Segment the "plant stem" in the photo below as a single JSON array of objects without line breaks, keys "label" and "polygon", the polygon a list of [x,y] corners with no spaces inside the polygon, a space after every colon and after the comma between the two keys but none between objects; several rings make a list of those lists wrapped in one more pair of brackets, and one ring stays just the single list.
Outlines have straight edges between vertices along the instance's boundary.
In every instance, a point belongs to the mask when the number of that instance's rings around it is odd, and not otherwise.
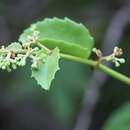
[{"label": "plant stem", "polygon": [[70,55],[65,54],[61,54],[61,57],[68,60],[78,62],[80,63],[89,65],[94,67],[95,68],[100,70],[113,77],[127,84],[128,85],[130,85],[130,78],[120,73],[115,71],[108,67],[102,64],[98,64],[100,63],[98,61],[88,60],[90,59],[85,59],[78,57]]},{"label": "plant stem", "polygon": [[[102,64],[97,61],[92,60],[88,59],[84,59],[79,57],[74,56],[60,53],[60,56],[65,59],[72,61],[78,62],[79,63],[86,64],[92,66],[97,69],[102,71],[103,72],[104,72],[109,75],[125,83],[125,84],[130,85],[130,78],[112,69]],[[42,48],[48,53],[52,51],[40,43],[38,41],[37,45]]]},{"label": "plant stem", "polygon": [[51,50],[47,48],[47,47],[43,45],[39,42],[35,43],[40,47],[46,51],[46,53],[50,53],[51,51]]}]

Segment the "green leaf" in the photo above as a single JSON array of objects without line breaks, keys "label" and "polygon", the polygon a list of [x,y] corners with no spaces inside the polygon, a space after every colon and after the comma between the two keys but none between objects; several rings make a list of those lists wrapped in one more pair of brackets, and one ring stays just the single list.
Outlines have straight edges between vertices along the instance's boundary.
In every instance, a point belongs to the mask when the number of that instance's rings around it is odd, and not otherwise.
[{"label": "green leaf", "polygon": [[51,18],[53,19],[46,19],[44,20],[33,24],[20,35],[19,41],[23,42],[23,43],[27,41],[28,34],[29,35],[31,35],[34,30],[38,31],[40,32],[39,37],[38,39],[40,43],[45,45],[45,46],[49,48],[53,48],[58,47],[62,53],[68,54],[76,56],[83,58],[87,58],[89,57],[91,52],[92,52],[92,48],[94,44],[94,41],[88,30],[87,30],[85,26],[80,23],[77,23],[67,18],[63,19],[55,18]]},{"label": "green leaf", "polygon": [[102,130],[130,130],[130,103],[128,103],[124,105],[113,113],[106,122]]},{"label": "green leaf", "polygon": [[32,69],[32,77],[34,77],[37,81],[38,84],[42,86],[41,87],[47,90],[51,89],[50,88],[51,83],[54,78],[55,74],[57,71],[58,69],[59,71],[59,60],[60,56],[59,53],[59,49],[57,48],[55,48],[50,55],[48,55],[44,62],[42,60],[41,63],[38,69]]},{"label": "green leaf", "polygon": [[19,52],[23,49],[22,48],[21,44],[17,42],[14,42],[10,44],[7,48],[9,50],[16,51],[14,52]]}]

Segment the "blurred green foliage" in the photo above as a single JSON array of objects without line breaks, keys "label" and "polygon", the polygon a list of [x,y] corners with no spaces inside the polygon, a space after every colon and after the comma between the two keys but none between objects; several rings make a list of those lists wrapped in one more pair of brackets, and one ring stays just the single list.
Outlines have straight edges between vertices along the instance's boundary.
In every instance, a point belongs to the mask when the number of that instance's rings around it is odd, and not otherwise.
[{"label": "blurred green foliage", "polygon": [[126,103],[128,104],[125,104],[117,110],[111,114],[111,115],[107,120],[102,130],[130,130],[130,103]]}]

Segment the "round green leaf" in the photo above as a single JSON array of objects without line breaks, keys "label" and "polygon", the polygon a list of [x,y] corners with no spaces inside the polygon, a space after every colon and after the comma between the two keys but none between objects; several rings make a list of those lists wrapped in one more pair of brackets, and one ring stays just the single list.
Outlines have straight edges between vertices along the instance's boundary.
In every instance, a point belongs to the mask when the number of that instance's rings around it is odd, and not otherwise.
[{"label": "round green leaf", "polygon": [[55,18],[51,18],[53,19],[46,19],[44,20],[33,24],[20,35],[19,41],[24,42],[28,41],[27,40],[28,35],[31,35],[34,30],[39,31],[39,36],[38,38],[39,42],[49,48],[53,48],[58,47],[62,53],[69,54],[75,56],[77,56],[83,58],[88,58],[91,52],[92,52],[92,48],[94,44],[94,41],[88,30],[87,30],[85,26],[80,23],[79,24],[67,18],[63,19]]}]

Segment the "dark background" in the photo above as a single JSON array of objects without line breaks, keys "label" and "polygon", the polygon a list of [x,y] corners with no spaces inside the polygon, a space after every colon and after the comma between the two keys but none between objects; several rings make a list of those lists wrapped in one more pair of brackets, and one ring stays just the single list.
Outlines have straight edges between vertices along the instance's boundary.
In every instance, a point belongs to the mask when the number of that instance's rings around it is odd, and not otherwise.
[{"label": "dark background", "polygon": [[[73,129],[76,124],[75,123],[81,107],[81,102],[84,97],[84,93],[89,87],[89,82],[91,78],[92,72],[87,66],[65,61],[61,61],[60,66],[61,70],[57,73],[55,81],[53,81],[50,91],[46,91],[36,84],[34,80],[30,78],[31,73],[28,65],[13,72],[9,73],[0,71],[0,130],[68,130]],[[66,16],[78,22],[81,22],[86,25],[95,39],[96,47],[101,47],[105,37],[106,33],[113,18],[118,11],[123,7],[128,5],[125,0],[0,0],[0,43],[1,45],[5,44],[6,45],[13,41],[17,41],[18,38],[22,31],[26,28],[32,23],[36,21],[41,20],[47,17],[58,17],[62,18]],[[100,130],[104,123],[111,113],[111,112],[130,100],[130,88],[126,85],[117,80],[109,77],[100,90],[100,95],[98,103],[95,107],[90,128],[92,130]],[[123,27],[122,34],[116,42],[124,49],[124,56],[126,60],[126,64],[122,65],[120,68],[113,68],[120,72],[130,76],[130,59],[129,55],[130,43],[130,26],[129,22]],[[111,52],[113,48],[110,48],[106,46],[105,50],[110,50]],[[115,34],[118,34],[120,30],[115,30]],[[120,26],[120,18],[118,23],[115,24]],[[123,15],[124,17],[121,19],[126,19],[127,16]],[[114,36],[109,39],[111,40]],[[129,4],[129,0],[127,1]]]}]

